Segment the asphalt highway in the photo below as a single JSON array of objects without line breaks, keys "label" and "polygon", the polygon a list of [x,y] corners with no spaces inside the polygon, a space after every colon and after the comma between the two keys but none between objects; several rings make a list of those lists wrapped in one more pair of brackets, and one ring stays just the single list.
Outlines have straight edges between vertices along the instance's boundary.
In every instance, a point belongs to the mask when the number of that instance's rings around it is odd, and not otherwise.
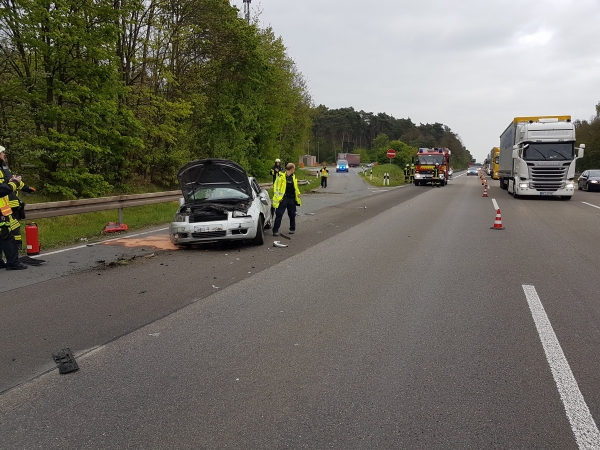
[{"label": "asphalt highway", "polygon": [[[125,264],[93,266],[5,289],[0,304],[0,383],[0,448],[181,449],[298,449],[449,448],[600,449],[600,435],[596,424],[600,417],[600,284],[597,257],[600,253],[600,194],[577,192],[571,201],[513,199],[493,181],[487,199],[477,177],[458,176],[445,188],[407,186],[394,189],[370,189],[353,173],[331,175],[331,192],[305,196],[297,231],[286,248],[272,248],[272,236],[262,248],[228,245],[181,251],[138,248],[139,256]],[[67,346],[76,353],[80,371],[59,376],[50,354]],[[114,255],[132,250],[121,242],[110,246]],[[498,206],[505,230],[492,230]]]}]

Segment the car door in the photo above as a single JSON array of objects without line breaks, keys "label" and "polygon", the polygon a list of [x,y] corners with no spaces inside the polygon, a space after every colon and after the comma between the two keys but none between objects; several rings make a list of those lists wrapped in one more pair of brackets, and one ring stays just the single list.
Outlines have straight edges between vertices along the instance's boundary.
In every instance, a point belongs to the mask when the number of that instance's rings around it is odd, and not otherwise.
[{"label": "car door", "polygon": [[587,181],[587,177],[588,171],[584,171],[580,176],[578,180],[578,185],[579,189],[583,189]]},{"label": "car door", "polygon": [[256,198],[258,199],[260,207],[266,222],[268,222],[271,213],[270,210],[270,201],[267,201],[266,206],[261,200],[261,196],[267,199],[270,199],[266,191],[260,187],[256,179],[253,179],[251,184]]}]

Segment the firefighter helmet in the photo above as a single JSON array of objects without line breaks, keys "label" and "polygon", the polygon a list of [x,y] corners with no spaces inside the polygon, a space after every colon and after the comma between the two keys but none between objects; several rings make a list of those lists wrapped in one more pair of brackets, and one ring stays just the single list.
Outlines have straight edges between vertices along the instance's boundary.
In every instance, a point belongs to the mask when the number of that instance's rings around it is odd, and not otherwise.
[{"label": "firefighter helmet", "polygon": [[280,163],[281,161],[278,157],[275,161],[275,163]]}]

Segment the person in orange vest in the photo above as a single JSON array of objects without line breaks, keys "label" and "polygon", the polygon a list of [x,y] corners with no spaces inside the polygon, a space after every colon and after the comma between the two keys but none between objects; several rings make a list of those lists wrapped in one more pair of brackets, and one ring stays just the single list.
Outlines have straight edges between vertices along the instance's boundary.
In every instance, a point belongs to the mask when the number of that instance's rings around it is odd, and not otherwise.
[{"label": "person in orange vest", "polygon": [[20,223],[13,217],[13,213],[9,203],[9,195],[16,192],[24,186],[20,176],[14,177],[14,175],[11,179],[0,184],[0,255],[4,254],[6,258],[6,263],[0,258],[0,268],[5,268],[8,270],[18,270],[27,269],[28,266],[21,263],[18,258],[18,247],[13,233],[20,228]]},{"label": "person in orange vest", "polygon": [[329,172],[328,168],[327,170],[326,162],[323,162],[323,166],[320,170],[321,182],[321,187],[323,188],[327,188],[327,184]]}]

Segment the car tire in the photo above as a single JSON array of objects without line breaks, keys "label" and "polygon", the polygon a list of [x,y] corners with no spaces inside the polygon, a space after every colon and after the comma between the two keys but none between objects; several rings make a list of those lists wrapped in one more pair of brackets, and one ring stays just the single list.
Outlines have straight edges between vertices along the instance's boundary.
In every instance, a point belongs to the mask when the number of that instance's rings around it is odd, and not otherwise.
[{"label": "car tire", "polygon": [[586,181],[585,186],[585,191],[588,192],[589,192],[589,185]]},{"label": "car tire", "polygon": [[252,244],[257,246],[265,244],[264,243],[264,220],[262,216],[260,216],[258,221],[256,235],[254,239],[252,240]]}]

